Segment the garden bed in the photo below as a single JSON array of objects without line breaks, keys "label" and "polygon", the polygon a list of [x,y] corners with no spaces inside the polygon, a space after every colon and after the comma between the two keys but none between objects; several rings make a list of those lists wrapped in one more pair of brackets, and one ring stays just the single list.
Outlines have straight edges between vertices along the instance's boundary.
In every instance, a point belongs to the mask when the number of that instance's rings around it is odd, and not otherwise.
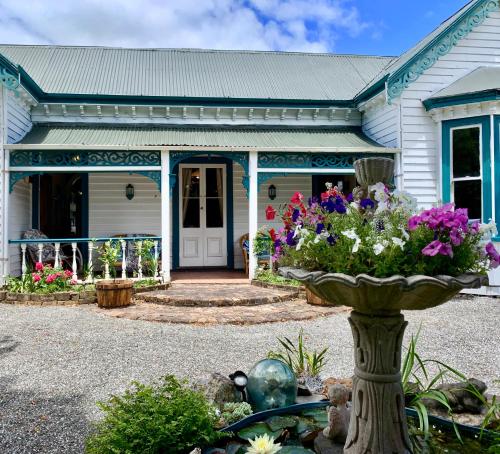
[{"label": "garden bed", "polygon": [[[89,285],[87,289],[82,289],[78,291],[68,291],[44,293],[12,292],[5,290],[0,290],[0,303],[15,304],[39,306],[97,304],[97,299],[96,292],[93,285]],[[133,287],[133,294],[142,293],[157,290],[166,290],[170,284],[159,283],[137,287]]]}]

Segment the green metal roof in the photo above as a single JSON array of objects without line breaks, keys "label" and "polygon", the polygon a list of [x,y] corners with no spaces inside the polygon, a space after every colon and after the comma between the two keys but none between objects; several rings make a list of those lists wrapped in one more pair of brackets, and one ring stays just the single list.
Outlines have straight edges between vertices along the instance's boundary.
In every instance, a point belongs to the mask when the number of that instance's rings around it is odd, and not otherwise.
[{"label": "green metal roof", "polygon": [[128,96],[217,99],[280,100],[299,100],[336,101],[350,100],[392,61],[393,57],[364,56],[279,52],[195,50],[191,49],[134,49],[95,47],[0,45],[0,53],[16,64],[21,66],[42,91],[48,94],[94,96]]},{"label": "green metal roof", "polygon": [[19,144],[7,145],[12,149],[26,148],[33,149],[67,148],[104,147],[157,147],[162,146],[181,147],[235,149],[294,150],[316,150],[321,149],[346,152],[355,151],[387,152],[388,149],[376,143],[363,134],[360,128],[280,129],[244,128],[182,128],[136,127],[72,126],[41,126],[35,126]]}]

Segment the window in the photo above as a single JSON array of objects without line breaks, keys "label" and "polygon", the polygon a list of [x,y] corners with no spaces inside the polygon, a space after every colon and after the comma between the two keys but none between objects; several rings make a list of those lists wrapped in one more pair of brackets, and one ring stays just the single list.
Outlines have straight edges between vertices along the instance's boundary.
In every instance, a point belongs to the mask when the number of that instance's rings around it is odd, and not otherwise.
[{"label": "window", "polygon": [[481,220],[481,222],[489,222],[492,216],[492,193],[491,144],[491,116],[478,116],[474,117],[452,120],[442,121],[442,203],[454,202],[457,208],[468,208],[469,219]]},{"label": "window", "polygon": [[452,176],[452,198],[457,208],[467,208],[470,219],[482,219],[482,183],[481,148],[480,140],[481,138],[481,126],[473,126],[453,129],[451,131],[452,156],[451,158]]}]

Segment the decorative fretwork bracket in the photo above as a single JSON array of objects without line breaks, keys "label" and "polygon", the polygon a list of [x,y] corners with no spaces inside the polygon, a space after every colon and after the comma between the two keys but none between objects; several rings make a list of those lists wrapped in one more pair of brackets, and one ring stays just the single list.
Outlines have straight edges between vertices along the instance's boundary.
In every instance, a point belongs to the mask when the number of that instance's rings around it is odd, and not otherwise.
[{"label": "decorative fretwork bracket", "polygon": [[17,90],[20,84],[19,79],[19,78],[13,75],[4,68],[0,70],[0,83],[6,88],[16,93],[17,95]]},{"label": "decorative fretwork bracket", "polygon": [[425,71],[433,66],[439,58],[449,53],[457,44],[460,40],[464,38],[475,28],[482,24],[492,11],[500,10],[500,0],[486,0],[481,2],[467,12],[446,30],[431,41],[408,62],[388,78],[387,87],[388,101],[390,105],[394,99],[399,97],[404,90],[413,82],[417,80]]}]

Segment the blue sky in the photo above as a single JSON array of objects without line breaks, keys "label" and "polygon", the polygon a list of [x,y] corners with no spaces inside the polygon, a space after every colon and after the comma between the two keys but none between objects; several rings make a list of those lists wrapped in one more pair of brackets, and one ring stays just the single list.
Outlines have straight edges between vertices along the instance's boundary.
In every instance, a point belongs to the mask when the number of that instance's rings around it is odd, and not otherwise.
[{"label": "blue sky", "polygon": [[465,4],[468,0],[421,0],[417,2],[403,0],[139,0],[0,0],[0,43],[25,44],[96,45],[127,47],[185,47],[227,49],[278,50],[387,55],[398,55],[409,48]]}]

